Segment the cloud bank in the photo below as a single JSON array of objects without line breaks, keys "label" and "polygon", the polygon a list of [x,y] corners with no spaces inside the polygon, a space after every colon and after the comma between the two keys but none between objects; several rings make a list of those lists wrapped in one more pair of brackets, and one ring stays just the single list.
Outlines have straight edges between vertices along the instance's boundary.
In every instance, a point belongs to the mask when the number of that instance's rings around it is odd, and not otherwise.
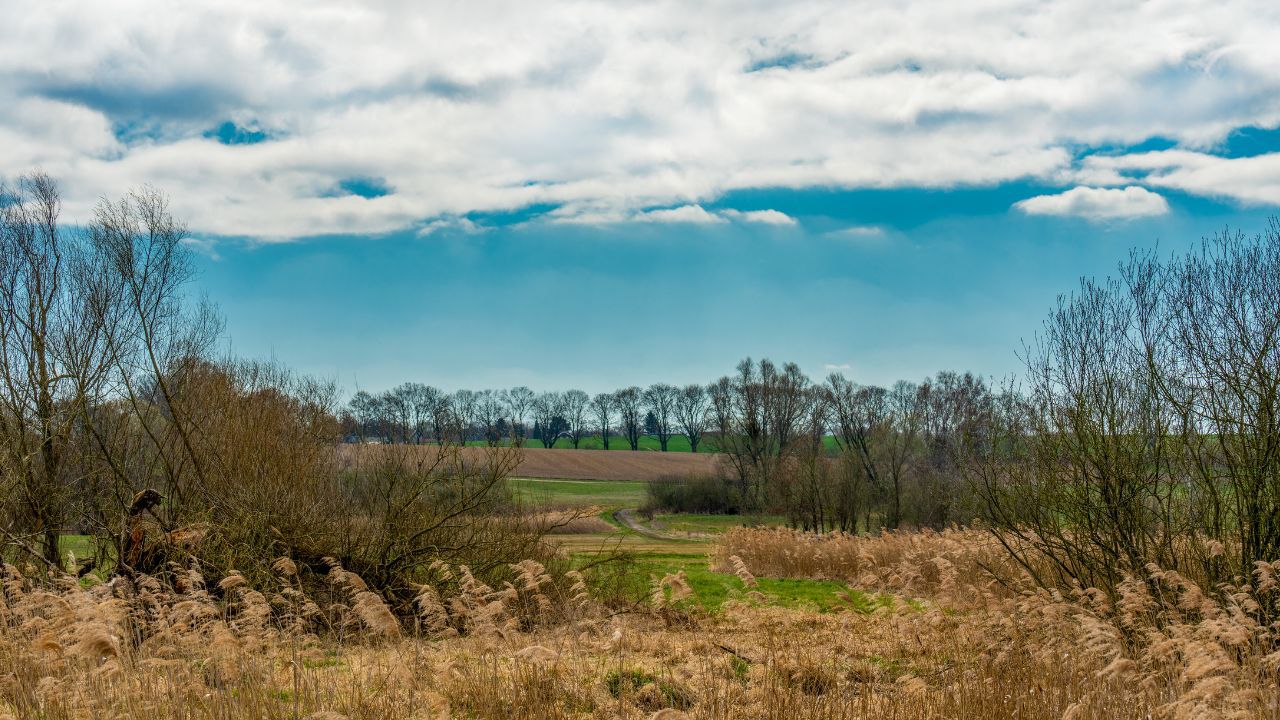
[{"label": "cloud bank", "polygon": [[[171,192],[178,210],[199,233],[281,239],[328,233],[383,233],[481,213],[552,206],[549,219],[582,222],[674,219],[732,220],[786,225],[789,217],[758,210],[735,215],[702,209],[731,190],[767,187],[895,188],[988,185],[1030,178],[1058,187],[1087,186],[1022,208],[1074,203],[1090,212],[1156,207],[1136,191],[1169,189],[1251,203],[1280,203],[1280,152],[1230,159],[1215,152],[1233,128],[1280,126],[1280,4],[1261,1],[1130,3],[1094,1],[863,2],[582,4],[558,0],[520,4],[477,2],[455,7],[406,2],[193,0],[157,13],[151,3],[126,0],[9,13],[0,29],[0,174],[40,167],[65,180],[68,216],[84,217],[95,200],[147,181]],[[1172,141],[1174,149],[1153,153],[1123,151],[1155,135]],[[1081,147],[1119,149],[1118,153],[1081,155]]]}]

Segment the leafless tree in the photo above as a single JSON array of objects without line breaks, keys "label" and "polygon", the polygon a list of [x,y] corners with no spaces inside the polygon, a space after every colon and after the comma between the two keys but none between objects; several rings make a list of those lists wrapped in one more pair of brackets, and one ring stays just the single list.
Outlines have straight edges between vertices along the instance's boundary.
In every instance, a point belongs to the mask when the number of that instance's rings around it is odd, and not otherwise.
[{"label": "leafless tree", "polygon": [[471,438],[472,428],[477,418],[477,395],[475,391],[464,389],[453,392],[450,398],[449,406],[450,414],[450,426],[454,435],[459,443],[464,444]]},{"label": "leafless tree", "polygon": [[419,444],[423,442],[426,437],[434,432],[434,422],[438,405],[443,401],[444,397],[442,392],[436,388],[419,383],[407,383],[399,387],[404,396],[410,411],[412,429],[411,436],[414,443]]},{"label": "leafless tree", "polygon": [[674,415],[681,430],[689,440],[691,452],[696,453],[707,423],[710,405],[707,390],[700,384],[690,384],[680,390],[675,402]]},{"label": "leafless tree", "polygon": [[487,389],[477,392],[475,398],[476,418],[487,444],[492,447],[496,447],[502,439],[501,425],[506,407],[498,393]]},{"label": "leafless tree", "polygon": [[568,423],[565,418],[565,399],[563,394],[558,392],[544,392],[538,394],[535,398],[532,405],[532,411],[536,426],[539,432],[539,438],[545,449],[553,448],[558,439],[564,435],[569,430]]},{"label": "leafless tree", "polygon": [[592,398],[590,408],[596,425],[601,435],[604,450],[610,449],[610,440],[617,403],[615,397],[612,393],[598,393]]},{"label": "leafless tree", "polygon": [[590,398],[585,392],[575,389],[570,389],[563,394],[564,417],[568,424],[568,436],[575,449],[579,448],[580,442],[588,430],[590,414]]},{"label": "leafless tree", "polygon": [[347,405],[355,421],[359,438],[362,442],[367,440],[369,436],[375,433],[383,416],[382,400],[361,389],[355,393]]},{"label": "leafless tree", "polygon": [[645,407],[653,414],[655,434],[659,441],[661,451],[666,452],[676,421],[676,407],[679,391],[676,387],[665,383],[656,383],[643,391],[643,399]]},{"label": "leafless tree", "polygon": [[199,494],[208,474],[207,460],[195,452],[193,435],[210,413],[178,402],[191,375],[221,330],[221,322],[206,303],[191,306],[183,294],[192,272],[185,228],[171,216],[165,196],[147,187],[116,201],[100,201],[89,224],[80,232],[69,232],[58,225],[60,205],[56,184],[45,174],[24,176],[13,190],[0,190],[0,375],[3,380],[0,439],[3,443],[6,523],[2,529],[9,543],[28,549],[27,536],[37,539],[40,557],[53,568],[61,565],[57,541],[70,522],[97,531],[116,526],[140,482],[163,482],[166,511],[181,511],[189,493]]},{"label": "leafless tree", "polygon": [[616,391],[614,395],[620,420],[620,426],[631,450],[638,450],[639,442],[643,429],[643,407],[642,392],[639,387],[632,386]]},{"label": "leafless tree", "polygon": [[61,201],[55,182],[45,174],[24,175],[13,189],[0,187],[0,365],[4,386],[0,427],[7,453],[2,489],[10,504],[11,529],[4,532],[14,542],[13,533],[35,536],[40,548],[40,557],[52,566],[60,567],[59,534],[69,519],[69,497],[74,479],[68,476],[65,456],[77,410],[77,373],[89,371],[75,367],[78,292],[67,271],[72,261],[59,224]]},{"label": "leafless tree", "polygon": [[507,405],[514,432],[518,445],[523,445],[526,431],[525,425],[526,417],[536,396],[530,388],[523,386],[517,386],[506,392],[504,398]]},{"label": "leafless tree", "polygon": [[728,436],[732,428],[734,418],[733,411],[734,403],[733,380],[727,375],[709,384],[706,391],[710,406],[710,413],[714,429],[722,439]]},{"label": "leafless tree", "polygon": [[789,363],[780,368],[767,359],[755,362],[748,358],[739,363],[737,375],[726,386],[719,384],[710,391],[713,414],[724,412],[729,426],[720,439],[720,448],[736,476],[737,490],[744,508],[761,509],[769,504],[769,494],[788,469],[795,438],[811,402],[808,380],[794,363]]}]

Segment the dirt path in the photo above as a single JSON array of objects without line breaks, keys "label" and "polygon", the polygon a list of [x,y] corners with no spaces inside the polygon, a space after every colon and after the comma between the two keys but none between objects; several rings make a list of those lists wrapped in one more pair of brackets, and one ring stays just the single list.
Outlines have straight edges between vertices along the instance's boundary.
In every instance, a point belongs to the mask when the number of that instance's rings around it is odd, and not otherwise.
[{"label": "dirt path", "polygon": [[613,512],[614,519],[626,527],[641,535],[649,538],[661,540],[692,541],[697,540],[686,535],[676,535],[652,529],[642,524],[635,516],[635,508],[622,508]]}]

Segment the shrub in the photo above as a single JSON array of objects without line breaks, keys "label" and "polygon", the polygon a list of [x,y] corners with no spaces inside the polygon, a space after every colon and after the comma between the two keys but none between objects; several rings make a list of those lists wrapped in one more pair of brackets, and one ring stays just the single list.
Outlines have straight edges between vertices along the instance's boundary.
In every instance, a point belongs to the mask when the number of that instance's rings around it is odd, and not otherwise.
[{"label": "shrub", "polygon": [[741,508],[724,478],[714,475],[690,475],[686,476],[665,476],[648,483],[646,501],[642,511],[651,513],[659,511],[712,514],[738,514]]}]

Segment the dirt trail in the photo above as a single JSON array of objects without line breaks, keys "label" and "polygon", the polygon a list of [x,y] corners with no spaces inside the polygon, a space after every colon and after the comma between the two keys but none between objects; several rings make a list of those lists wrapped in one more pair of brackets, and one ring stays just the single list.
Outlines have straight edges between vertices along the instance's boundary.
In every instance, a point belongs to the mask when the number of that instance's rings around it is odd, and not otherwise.
[{"label": "dirt trail", "polygon": [[687,534],[677,535],[654,529],[646,526],[635,517],[636,508],[622,508],[613,512],[614,519],[628,528],[639,534],[652,539],[684,541],[695,541],[703,538]]}]

